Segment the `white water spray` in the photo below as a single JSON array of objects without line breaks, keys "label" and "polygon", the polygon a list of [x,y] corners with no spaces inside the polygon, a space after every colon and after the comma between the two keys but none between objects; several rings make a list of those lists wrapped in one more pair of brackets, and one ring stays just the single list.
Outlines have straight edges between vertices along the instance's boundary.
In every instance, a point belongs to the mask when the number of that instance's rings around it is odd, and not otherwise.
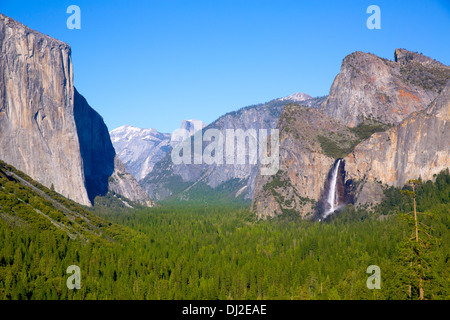
[{"label": "white water spray", "polygon": [[337,192],[337,177],[341,160],[340,158],[335,165],[333,169],[332,175],[332,179],[331,179],[327,197],[327,203],[329,207],[329,209],[325,212],[324,217],[325,218],[329,215],[333,213],[338,207],[339,198]]}]

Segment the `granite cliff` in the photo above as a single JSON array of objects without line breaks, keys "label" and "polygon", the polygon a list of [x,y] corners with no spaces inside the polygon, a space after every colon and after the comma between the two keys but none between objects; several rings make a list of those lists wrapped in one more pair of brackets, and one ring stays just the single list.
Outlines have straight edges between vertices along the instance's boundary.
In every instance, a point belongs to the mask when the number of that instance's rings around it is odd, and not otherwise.
[{"label": "granite cliff", "polygon": [[384,132],[376,133],[355,147],[354,151],[345,158],[347,164],[346,169],[349,175],[353,180],[366,182],[369,186],[362,184],[358,203],[373,202],[371,197],[366,193],[380,193],[374,190],[374,186],[382,187],[375,181],[388,186],[402,187],[404,183],[411,179],[421,178],[425,181],[433,179],[434,175],[450,166],[450,79],[437,98],[426,109],[413,113],[396,126]]},{"label": "granite cliff", "polygon": [[4,160],[48,187],[54,186],[56,191],[82,204],[90,204],[85,185],[85,180],[74,114],[74,99],[73,72],[71,58],[71,49],[67,44],[43,35],[26,27],[0,13],[0,49],[1,53],[0,66],[0,159]]},{"label": "granite cliff", "polygon": [[[0,158],[49,188],[53,186],[56,191],[69,198],[85,205],[91,205],[96,195],[103,195],[112,188],[108,188],[108,179],[115,171],[126,174],[115,159],[115,153],[106,127],[100,115],[92,109],[74,87],[70,46],[62,42],[35,31],[0,13]],[[147,197],[139,186],[131,181],[127,181],[134,189],[127,192],[131,200],[145,203]]]},{"label": "granite cliff", "polygon": [[412,52],[402,49],[396,49],[394,53],[394,61],[378,57],[369,53],[355,52],[345,57],[342,63],[340,72],[336,77],[330,89],[329,95],[319,108],[320,111],[329,116],[340,121],[347,126],[354,127],[366,121],[376,121],[389,124],[397,124],[413,112],[425,109],[436,97],[442,89],[450,75],[450,67],[449,67],[421,54]]}]

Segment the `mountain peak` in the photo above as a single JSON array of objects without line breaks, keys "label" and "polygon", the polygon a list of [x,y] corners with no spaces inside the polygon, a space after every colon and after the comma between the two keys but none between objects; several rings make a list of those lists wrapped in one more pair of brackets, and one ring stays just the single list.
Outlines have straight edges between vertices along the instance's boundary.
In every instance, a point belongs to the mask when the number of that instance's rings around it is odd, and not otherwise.
[{"label": "mountain peak", "polygon": [[445,65],[437,61],[422,54],[423,53],[414,52],[404,49],[396,49],[394,53],[394,61],[403,65],[405,65],[411,62],[416,62],[420,63],[424,65],[444,66],[445,68]]},{"label": "mountain peak", "polygon": [[176,130],[172,133],[171,140],[172,143],[175,143],[183,141],[195,134],[198,131],[206,127],[206,126],[207,125],[200,120],[193,119],[189,119],[191,120],[183,120],[180,128]]},{"label": "mountain peak", "polygon": [[300,92],[296,92],[298,93],[295,93],[285,97],[278,99],[281,101],[289,100],[294,101],[303,101],[308,100],[313,98],[309,95],[305,93]]},{"label": "mountain peak", "polygon": [[190,120],[183,120],[182,123],[181,127],[182,129],[186,129],[197,126],[196,128],[203,128],[207,125],[200,120],[192,119],[188,119]]},{"label": "mountain peak", "polygon": [[112,142],[117,154],[122,161],[125,167],[135,178],[139,180],[145,177],[153,168],[154,164],[162,158],[165,154],[165,150],[169,147],[170,137],[171,135],[167,133],[161,133],[152,128],[148,129],[143,129],[129,125],[125,125],[111,131],[110,133]]},{"label": "mountain peak", "polygon": [[127,124],[119,127],[109,132],[112,133],[110,134],[120,132],[129,131],[133,130],[134,131],[141,130],[141,129]]},{"label": "mountain peak", "polygon": [[130,125],[127,124],[119,127],[109,132],[112,137],[119,137],[117,136],[123,137],[128,135],[135,136],[140,136],[142,137],[150,135],[151,136],[157,136],[166,135],[168,134],[161,133],[156,130],[157,129],[151,128],[141,128]]},{"label": "mountain peak", "polygon": [[328,97],[320,106],[320,111],[336,119],[349,126],[354,127],[365,121],[374,121],[389,124],[398,124],[411,113],[425,109],[437,96],[445,85],[450,75],[450,68],[428,57],[402,49],[395,49],[395,61],[381,58],[373,54],[357,51],[346,56],[343,60],[340,73],[336,77],[331,87]]}]

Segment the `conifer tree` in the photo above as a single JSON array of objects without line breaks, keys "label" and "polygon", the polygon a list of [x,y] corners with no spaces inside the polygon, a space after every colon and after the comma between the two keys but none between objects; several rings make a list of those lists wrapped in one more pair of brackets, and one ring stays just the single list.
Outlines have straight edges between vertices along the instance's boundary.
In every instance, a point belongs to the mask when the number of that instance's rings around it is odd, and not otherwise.
[{"label": "conifer tree", "polygon": [[432,280],[432,276],[430,272],[433,261],[433,245],[437,242],[436,238],[432,236],[432,228],[419,220],[419,214],[433,216],[429,213],[417,212],[416,195],[417,188],[423,183],[419,180],[409,180],[407,184],[413,190],[404,189],[401,193],[413,199],[413,211],[408,214],[401,215],[403,219],[407,222],[410,227],[411,234],[409,238],[405,239],[401,246],[400,251],[401,256],[399,260],[403,263],[404,271],[402,278],[402,282],[407,283],[408,289],[408,299],[425,300],[425,282]]}]

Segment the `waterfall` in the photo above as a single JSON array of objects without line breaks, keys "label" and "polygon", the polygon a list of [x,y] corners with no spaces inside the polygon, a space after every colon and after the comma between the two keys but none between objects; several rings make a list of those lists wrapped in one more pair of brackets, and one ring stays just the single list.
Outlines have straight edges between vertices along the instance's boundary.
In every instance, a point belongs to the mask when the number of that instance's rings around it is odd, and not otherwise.
[{"label": "waterfall", "polygon": [[335,164],[333,170],[327,197],[326,199],[328,206],[328,210],[325,212],[324,217],[325,218],[329,215],[333,213],[338,207],[339,201],[339,196],[337,192],[337,177],[341,160],[340,158]]},{"label": "waterfall", "polygon": [[352,179],[346,179],[345,164],[345,160],[341,158],[335,160],[335,162],[329,171],[318,201],[315,215],[312,219],[319,221],[326,220],[336,212],[345,207],[345,205],[354,203],[354,185]]}]

